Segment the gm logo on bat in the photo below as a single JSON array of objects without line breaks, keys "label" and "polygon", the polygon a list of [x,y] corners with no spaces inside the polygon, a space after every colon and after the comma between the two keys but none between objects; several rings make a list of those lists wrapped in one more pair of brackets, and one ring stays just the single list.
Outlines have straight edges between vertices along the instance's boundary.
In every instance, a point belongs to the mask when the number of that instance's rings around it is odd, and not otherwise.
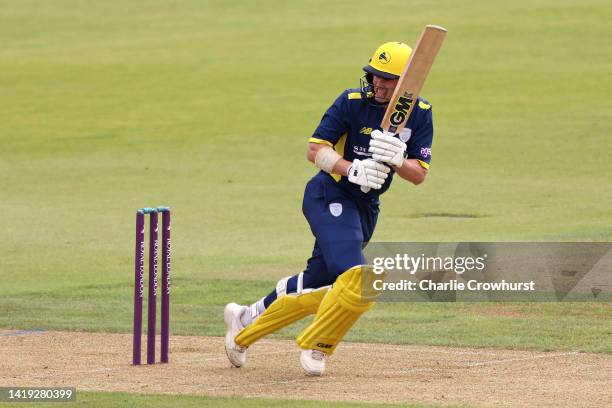
[{"label": "gm logo on bat", "polygon": [[409,111],[413,103],[413,94],[406,92],[403,96],[399,97],[398,101],[394,107],[394,111],[390,117],[390,123],[394,126],[398,126],[403,123],[406,119],[407,112]]}]

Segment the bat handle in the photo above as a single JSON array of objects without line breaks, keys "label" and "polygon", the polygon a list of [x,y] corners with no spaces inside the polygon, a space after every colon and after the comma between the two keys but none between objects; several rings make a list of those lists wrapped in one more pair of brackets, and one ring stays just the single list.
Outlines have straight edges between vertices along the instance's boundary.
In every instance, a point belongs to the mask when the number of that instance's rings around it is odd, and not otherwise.
[{"label": "bat handle", "polygon": [[[398,130],[394,127],[390,127],[389,129],[385,129],[384,126],[382,129],[384,134],[391,137],[395,136],[396,133],[394,131]],[[361,186],[361,190],[362,192],[367,194],[371,189],[370,187],[365,186]]]}]

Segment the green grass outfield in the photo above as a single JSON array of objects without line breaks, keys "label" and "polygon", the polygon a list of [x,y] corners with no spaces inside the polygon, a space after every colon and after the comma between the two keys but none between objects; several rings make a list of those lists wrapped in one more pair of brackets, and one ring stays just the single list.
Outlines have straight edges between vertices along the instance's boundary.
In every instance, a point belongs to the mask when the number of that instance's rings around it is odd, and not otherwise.
[{"label": "green grass outfield", "polygon": [[[357,86],[362,66],[379,43],[395,39],[413,44],[425,23],[447,26],[449,34],[422,94],[433,104],[436,129],[429,181],[417,188],[397,180],[382,201],[382,212],[374,241],[611,241],[612,109],[612,50],[608,45],[610,2],[589,0],[487,1],[322,1],[284,2],[126,0],[101,2],[70,0],[0,0],[0,243],[0,327],[129,332],[132,314],[134,217],[137,207],[166,204],[173,208],[173,333],[220,335],[222,304],[232,300],[250,302],[268,292],[278,278],[301,271],[313,240],[300,210],[303,187],[316,170],[305,158],[306,142],[327,106],[345,88]],[[361,341],[612,352],[609,329],[612,313],[611,304],[445,304],[381,305],[364,317],[349,339]],[[95,404],[111,404],[103,394],[89,394]],[[294,335],[296,328],[280,333],[284,337]]]}]

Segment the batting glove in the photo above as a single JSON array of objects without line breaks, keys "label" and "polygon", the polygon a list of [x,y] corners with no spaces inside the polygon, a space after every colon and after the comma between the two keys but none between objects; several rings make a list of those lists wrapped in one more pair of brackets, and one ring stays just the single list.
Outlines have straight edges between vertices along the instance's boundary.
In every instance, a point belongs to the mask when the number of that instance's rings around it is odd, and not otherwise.
[{"label": "batting glove", "polygon": [[404,142],[397,138],[391,133],[378,130],[371,131],[371,137],[369,145],[369,150],[372,154],[372,158],[378,162],[385,163],[398,167],[403,164],[404,156],[407,146]]},{"label": "batting glove", "polygon": [[348,170],[348,181],[366,188],[380,189],[388,176],[390,168],[383,164],[379,163],[374,160],[370,159],[361,160],[355,159],[352,163]]}]

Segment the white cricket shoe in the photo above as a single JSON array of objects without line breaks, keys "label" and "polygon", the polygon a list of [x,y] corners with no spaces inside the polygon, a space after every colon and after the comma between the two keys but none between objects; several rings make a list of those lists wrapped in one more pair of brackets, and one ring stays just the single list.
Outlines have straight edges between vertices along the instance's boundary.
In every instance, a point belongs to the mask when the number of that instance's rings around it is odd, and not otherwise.
[{"label": "white cricket shoe", "polygon": [[317,350],[310,349],[306,350],[302,350],[300,357],[300,361],[303,368],[308,375],[315,376],[320,376],[324,373],[325,369],[325,365],[326,355],[324,352]]},{"label": "white cricket shoe", "polygon": [[230,303],[225,306],[224,313],[224,321],[226,326],[225,345],[225,350],[228,358],[232,365],[236,367],[242,367],[246,362],[246,352],[247,348],[237,344],[234,339],[244,327],[241,321],[240,317],[244,310],[248,309],[248,307],[239,305],[235,303]]}]

